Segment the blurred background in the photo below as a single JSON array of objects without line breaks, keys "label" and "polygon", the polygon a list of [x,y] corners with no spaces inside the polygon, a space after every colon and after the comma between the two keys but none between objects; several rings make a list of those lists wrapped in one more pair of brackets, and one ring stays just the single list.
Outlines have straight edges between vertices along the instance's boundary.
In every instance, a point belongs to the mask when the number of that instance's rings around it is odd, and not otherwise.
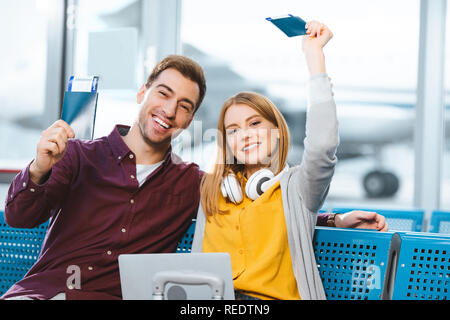
[{"label": "blurred background", "polygon": [[288,161],[292,166],[301,162],[306,116],[306,88],[308,73],[302,52],[300,37],[288,38],[264,18],[291,13],[307,20],[318,20],[325,23],[335,35],[325,49],[328,75],[332,78],[339,119],[341,143],[338,152],[339,161],[325,206],[329,209],[338,206],[359,206],[383,208],[420,208],[428,210],[450,210],[450,120],[448,95],[450,87],[450,53],[446,20],[448,12],[447,0],[381,0],[377,1],[359,0],[274,1],[270,0],[222,1],[194,0],[4,0],[0,2],[0,184],[1,211],[11,179],[33,159],[40,133],[60,117],[63,96],[70,76],[100,76],[99,95],[95,132],[94,137],[107,136],[117,123],[131,125],[137,116],[136,93],[158,60],[174,52],[191,57],[204,67],[208,88],[206,98],[189,130],[174,141],[174,149],[187,161],[195,161],[206,171],[211,160],[215,139],[207,131],[217,126],[218,113],[225,99],[239,91],[252,90],[268,96],[283,112],[291,130],[292,144]]}]

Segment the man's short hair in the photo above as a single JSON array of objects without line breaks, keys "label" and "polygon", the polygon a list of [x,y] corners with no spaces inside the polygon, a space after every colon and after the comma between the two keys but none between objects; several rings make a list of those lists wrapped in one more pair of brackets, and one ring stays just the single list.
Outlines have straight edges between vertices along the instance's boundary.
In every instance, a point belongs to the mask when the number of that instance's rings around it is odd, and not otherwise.
[{"label": "man's short hair", "polygon": [[149,88],[155,80],[164,70],[172,68],[178,71],[185,77],[191,80],[197,84],[199,88],[199,97],[195,108],[195,112],[197,111],[203,100],[206,92],[206,81],[204,75],[203,69],[198,63],[191,59],[187,57],[179,55],[169,55],[161,61],[156,65],[148,78],[146,83],[146,87]]}]

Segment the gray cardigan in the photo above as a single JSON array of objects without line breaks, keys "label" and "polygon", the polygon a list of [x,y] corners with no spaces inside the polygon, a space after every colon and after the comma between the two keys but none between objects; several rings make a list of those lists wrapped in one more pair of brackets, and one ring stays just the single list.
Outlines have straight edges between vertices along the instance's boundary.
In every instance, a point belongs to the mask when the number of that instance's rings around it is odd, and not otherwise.
[{"label": "gray cardigan", "polygon": [[[304,150],[301,164],[291,168],[280,177],[280,185],[287,229],[287,234],[293,269],[301,299],[306,300],[322,300],[326,298],[315,259],[313,244],[313,239],[317,216],[317,213],[323,204],[327,195],[337,160],[335,153],[339,142],[337,114],[330,81],[325,73],[311,77],[308,86],[308,104],[306,128],[306,137],[304,141]],[[201,252],[205,227],[205,216],[200,204],[193,243],[192,252]]]}]

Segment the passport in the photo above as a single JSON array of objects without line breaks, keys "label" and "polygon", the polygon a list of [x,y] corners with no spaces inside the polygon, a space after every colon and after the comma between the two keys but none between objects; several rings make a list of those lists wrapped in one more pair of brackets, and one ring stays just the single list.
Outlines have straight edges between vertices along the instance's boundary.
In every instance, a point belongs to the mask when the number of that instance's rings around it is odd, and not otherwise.
[{"label": "passport", "polygon": [[285,16],[271,18],[271,17],[266,18],[266,20],[271,22],[285,34],[289,37],[300,36],[306,34],[306,22],[298,16],[294,16],[289,14]]},{"label": "passport", "polygon": [[80,139],[91,140],[93,139],[96,113],[98,96],[98,92],[76,92],[66,91],[64,95],[64,100],[61,119],[68,123],[75,132],[75,138]]}]

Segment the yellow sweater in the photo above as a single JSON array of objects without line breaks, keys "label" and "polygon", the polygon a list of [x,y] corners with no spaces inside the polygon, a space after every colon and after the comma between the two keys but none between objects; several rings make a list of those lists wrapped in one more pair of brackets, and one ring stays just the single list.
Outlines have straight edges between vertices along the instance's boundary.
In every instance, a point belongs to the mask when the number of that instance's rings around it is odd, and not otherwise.
[{"label": "yellow sweater", "polygon": [[219,201],[219,209],[228,210],[228,214],[216,214],[215,218],[209,217],[206,222],[203,244],[203,252],[228,252],[231,257],[232,271],[234,282],[234,289],[262,299],[276,299],[289,300],[300,299],[293,271],[288,241],[280,186],[278,182],[257,199],[253,201],[244,195],[244,200],[238,205],[228,202],[221,195]]}]

